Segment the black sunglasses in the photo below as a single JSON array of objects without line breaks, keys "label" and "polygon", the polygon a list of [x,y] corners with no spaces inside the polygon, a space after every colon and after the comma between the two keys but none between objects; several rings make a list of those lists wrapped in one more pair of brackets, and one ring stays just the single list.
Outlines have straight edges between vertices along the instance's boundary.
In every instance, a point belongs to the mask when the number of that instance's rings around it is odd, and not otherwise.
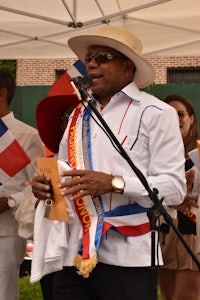
[{"label": "black sunglasses", "polygon": [[127,59],[127,57],[121,54],[117,54],[115,55],[110,53],[102,52],[96,52],[98,53],[94,54],[87,53],[85,57],[85,62],[86,64],[90,62],[91,62],[92,59],[95,59],[95,62],[99,64],[100,63],[105,63],[112,60],[116,58]]}]

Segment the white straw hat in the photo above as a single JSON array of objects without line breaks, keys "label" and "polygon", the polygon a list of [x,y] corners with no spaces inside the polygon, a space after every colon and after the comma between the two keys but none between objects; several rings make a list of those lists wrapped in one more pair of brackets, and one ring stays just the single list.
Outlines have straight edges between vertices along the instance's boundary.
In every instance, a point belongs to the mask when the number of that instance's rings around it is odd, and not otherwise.
[{"label": "white straw hat", "polygon": [[112,48],[123,54],[130,59],[134,63],[136,67],[136,71],[134,80],[138,87],[142,88],[148,86],[154,81],[155,77],[155,72],[153,66],[146,59],[141,56],[142,48],[142,44],[140,40],[135,36],[129,32],[118,27],[110,26],[105,25],[99,28],[95,35],[88,35],[76,36],[69,39],[68,43],[70,47],[80,59],[81,61],[85,63],[85,56],[88,51],[88,48],[92,46],[104,46]]}]

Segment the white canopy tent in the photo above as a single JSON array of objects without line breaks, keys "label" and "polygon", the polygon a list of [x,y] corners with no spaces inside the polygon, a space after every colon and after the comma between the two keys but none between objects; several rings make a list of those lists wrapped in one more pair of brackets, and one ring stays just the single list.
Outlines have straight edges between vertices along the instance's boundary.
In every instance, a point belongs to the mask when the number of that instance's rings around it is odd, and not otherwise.
[{"label": "white canopy tent", "polygon": [[127,28],[141,39],[143,43],[143,54],[147,56],[200,56],[200,0],[192,0],[188,1],[178,0],[73,0],[0,0],[0,59],[37,58],[65,58],[74,56],[67,44],[67,40],[72,36],[82,34],[93,34],[99,26],[103,23]]}]

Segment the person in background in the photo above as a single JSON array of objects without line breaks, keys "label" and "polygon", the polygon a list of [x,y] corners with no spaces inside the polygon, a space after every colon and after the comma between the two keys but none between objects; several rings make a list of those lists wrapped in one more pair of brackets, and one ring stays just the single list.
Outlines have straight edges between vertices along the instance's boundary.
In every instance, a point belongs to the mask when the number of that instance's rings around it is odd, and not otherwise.
[{"label": "person in background", "polygon": [[[195,215],[199,209],[198,198],[200,194],[200,173],[189,157],[188,153],[197,147],[197,139],[199,139],[199,132],[194,108],[191,102],[183,96],[178,94],[170,94],[163,100],[176,109],[179,119],[180,130],[184,144],[186,161],[185,164],[185,168],[187,183],[187,193],[183,203],[177,206],[173,206],[177,211],[177,219],[174,221],[186,241],[196,256],[200,259],[200,257],[197,253],[197,237]],[[200,300],[200,272],[197,266],[188,252],[182,244],[175,232],[170,228],[168,233],[161,233],[161,245],[164,262],[164,266],[161,268],[159,276],[159,285],[162,297],[163,300]]]},{"label": "person in background", "polygon": [[[19,300],[18,280],[21,262],[23,261],[25,255],[26,239],[19,236],[18,228],[19,226],[15,218],[15,210],[19,207],[21,202],[25,200],[27,195],[31,193],[31,187],[28,183],[36,173],[36,169],[32,165],[36,166],[36,157],[45,155],[43,144],[36,129],[15,118],[13,112],[10,111],[9,107],[14,96],[16,86],[14,78],[6,70],[0,69],[0,118],[30,159],[31,163],[28,164],[7,181],[0,185],[0,300]],[[8,160],[9,165],[9,160],[13,160],[11,155]],[[1,182],[2,171],[0,177]]]},{"label": "person in background", "polygon": [[73,92],[70,83],[68,83],[69,77],[65,71],[54,83],[50,89],[47,96],[39,102],[36,108],[36,123],[39,134],[44,144],[50,151],[50,155],[58,153],[59,147],[60,142],[67,125],[69,117],[74,108],[78,105],[79,101],[77,97]]},{"label": "person in background", "polygon": [[70,82],[71,76],[81,76],[85,74],[85,65],[78,59],[69,69],[64,71],[62,75],[55,81],[49,90],[47,96],[39,102],[36,108],[36,123],[39,134],[45,146],[46,153],[47,157],[57,155],[59,147],[59,145],[68,121],[68,119],[72,111],[79,102],[78,98],[74,92],[74,90]]},{"label": "person in background", "polygon": [[[72,95],[66,94],[70,92],[69,91],[66,86],[65,79],[66,75],[64,73],[64,82],[63,78],[59,78],[53,85],[50,90],[47,97],[41,100],[38,104],[36,108],[36,122],[38,131],[41,138],[43,142],[47,147],[51,154],[46,156],[57,155],[58,150],[60,141],[65,130],[70,116],[73,110],[77,105],[79,101],[76,95],[70,94]],[[53,286],[54,272],[47,274],[41,278],[40,283],[44,300],[53,300]]]},{"label": "person in background", "polygon": [[[119,299],[130,300],[134,298],[138,300],[145,300],[149,299],[151,284],[150,270],[151,260],[151,238],[149,222],[147,212],[153,204],[146,190],[132,169],[113,146],[110,140],[102,129],[88,113],[80,103],[72,114],[60,144],[58,156],[59,160],[65,160],[70,164],[72,169],[61,173],[60,194],[70,199],[75,216],[72,222],[62,227],[66,247],[60,250],[62,254],[59,258],[59,265],[55,273],[53,285],[54,293],[54,299],[86,300],[115,300]],[[177,205],[181,203],[185,195],[184,150],[175,110],[171,107],[153,96],[141,91],[137,87],[146,87],[154,81],[155,73],[151,64],[141,55],[142,47],[141,41],[130,32],[111,26],[102,26],[95,35],[76,36],[69,40],[69,46],[86,66],[86,72],[92,81],[91,91],[93,103],[126,151],[132,160],[145,176],[150,186],[158,189],[160,197],[164,197],[164,205]],[[36,198],[43,199],[51,198],[48,185],[44,183],[42,176],[35,176],[32,183],[32,190]],[[159,251],[159,262],[163,261]]]}]

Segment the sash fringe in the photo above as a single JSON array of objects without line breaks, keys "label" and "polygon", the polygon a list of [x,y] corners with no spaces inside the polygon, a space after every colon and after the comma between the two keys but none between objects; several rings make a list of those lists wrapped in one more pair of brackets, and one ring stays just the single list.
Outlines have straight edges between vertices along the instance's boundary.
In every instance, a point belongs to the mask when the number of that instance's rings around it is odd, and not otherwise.
[{"label": "sash fringe", "polygon": [[77,267],[78,271],[77,272],[78,274],[83,276],[84,278],[88,278],[90,274],[95,267],[98,262],[97,258],[97,254],[95,251],[95,254],[91,258],[83,260],[81,255],[77,253],[74,259],[74,266]]}]

